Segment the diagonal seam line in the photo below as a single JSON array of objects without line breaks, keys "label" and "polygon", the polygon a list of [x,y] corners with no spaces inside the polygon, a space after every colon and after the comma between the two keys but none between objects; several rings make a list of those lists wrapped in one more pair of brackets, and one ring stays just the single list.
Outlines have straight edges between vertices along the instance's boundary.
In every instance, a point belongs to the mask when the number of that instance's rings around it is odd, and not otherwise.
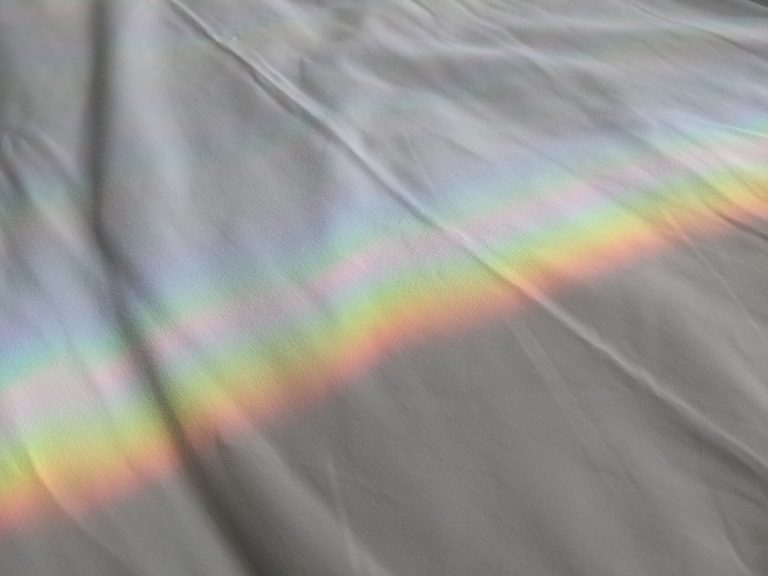
[{"label": "diagonal seam line", "polygon": [[423,224],[436,229],[467,254],[500,282],[514,289],[533,301],[541,303],[542,296],[532,289],[526,287],[511,275],[502,261],[497,257],[488,253],[488,249],[469,234],[448,224],[426,207],[405,188],[376,160],[361,150],[363,146],[358,142],[354,145],[350,140],[355,140],[354,136],[335,124],[320,107],[296,88],[267,62],[258,55],[246,56],[239,50],[223,39],[200,16],[179,0],[168,0],[169,7],[185,23],[199,33],[248,72],[249,77],[276,102],[287,111],[299,115],[308,123],[316,128],[331,142],[340,148],[370,177],[381,186]]}]

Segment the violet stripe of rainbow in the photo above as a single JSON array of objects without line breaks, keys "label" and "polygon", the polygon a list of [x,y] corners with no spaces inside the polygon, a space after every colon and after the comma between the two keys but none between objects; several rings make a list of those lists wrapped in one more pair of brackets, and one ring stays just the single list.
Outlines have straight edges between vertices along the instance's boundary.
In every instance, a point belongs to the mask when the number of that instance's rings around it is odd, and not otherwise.
[{"label": "violet stripe of rainbow", "polygon": [[[649,29],[655,42],[666,24],[656,21],[650,29],[625,25],[618,30],[623,40],[617,41],[608,39],[601,41],[602,36],[590,39],[590,45],[584,47],[581,53],[584,58],[599,58],[604,62],[611,62],[626,67],[628,59],[645,54],[637,48],[648,43]],[[300,19],[293,17],[261,18],[253,22],[240,22],[236,29],[228,29],[221,34],[226,37],[246,38],[252,34],[262,36],[265,30],[272,32],[286,32],[300,25]],[[147,59],[161,59],[191,48],[202,42],[198,34],[166,43],[147,40],[146,45],[137,42],[126,49],[135,52],[144,52]],[[288,129],[281,136],[271,135],[268,141],[260,141],[247,149],[247,153],[265,155],[279,151],[280,147],[290,144],[303,136],[304,132],[295,128],[296,119],[288,118],[285,124]],[[670,26],[670,38],[682,41],[695,52],[694,38],[688,38],[687,34],[700,34],[702,43],[711,44],[713,35],[700,33],[706,29],[706,22],[700,22],[701,28]],[[37,18],[36,8],[27,6],[22,3],[17,5],[9,4],[0,8],[0,18],[11,21],[15,18]],[[8,201],[0,215],[0,223],[6,225],[25,221],[24,216],[17,214],[24,209]],[[57,11],[56,18],[65,17],[68,11],[75,13],[77,8],[88,8],[78,0],[52,3],[48,8]],[[737,36],[744,33],[751,23],[734,22],[731,29],[728,21],[719,19],[717,23],[719,34],[729,33]],[[753,111],[745,110],[740,117],[731,119],[735,125],[753,124],[747,118],[762,117],[764,107],[758,104]],[[499,74],[492,77],[487,83],[486,96],[505,88],[505,75]],[[409,107],[423,101],[426,106],[434,107],[433,96],[418,94],[411,94],[406,102]],[[139,157],[122,161],[123,169],[131,171],[141,171],[143,167]],[[323,10],[308,14],[306,18],[312,21],[335,18],[333,11]],[[380,110],[388,105],[377,101],[356,105],[365,117],[372,111],[364,109],[365,105]],[[72,201],[72,196],[53,194],[50,200],[56,203]],[[678,79],[686,85],[695,75],[681,69],[678,73],[684,75]],[[49,189],[56,191],[62,187],[58,184],[52,184]],[[590,22],[590,27],[600,29],[599,25]],[[561,60],[564,54],[558,53],[556,59]],[[387,0],[381,0],[381,5],[388,5]],[[588,24],[580,21],[579,26]],[[461,94],[456,97],[461,101]],[[216,151],[211,152],[216,158]]]}]

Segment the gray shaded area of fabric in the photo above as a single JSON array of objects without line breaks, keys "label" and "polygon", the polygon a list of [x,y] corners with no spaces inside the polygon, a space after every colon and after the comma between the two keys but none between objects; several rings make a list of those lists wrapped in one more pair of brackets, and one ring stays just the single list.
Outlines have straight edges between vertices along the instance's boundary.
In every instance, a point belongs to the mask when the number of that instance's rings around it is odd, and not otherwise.
[{"label": "gray shaded area of fabric", "polygon": [[[432,575],[635,575],[758,576],[768,572],[768,222],[734,220],[721,235],[699,236],[533,302],[518,312],[459,334],[440,334],[394,351],[334,394],[199,450],[189,438],[165,377],[172,369],[158,361],[138,327],[144,314],[173,315],[177,291],[194,279],[235,290],[240,273],[278,292],[309,253],[335,253],[348,237],[397,236],[400,225],[430,230],[490,275],[498,266],[493,251],[450,217],[476,198],[516,194],[475,184],[467,174],[510,173],[522,181],[541,164],[553,178],[590,182],[589,159],[598,147],[651,158],[659,181],[677,171],[715,187],[707,166],[743,158],[708,157],[689,125],[741,129],[737,124],[768,126],[768,7],[749,0],[544,0],[365,0],[361,2],[286,0],[3,0],[0,4],[0,324],[9,342],[18,327],[77,356],[79,335],[93,332],[132,350],[127,368],[142,399],[155,406],[182,464],[172,472],[82,517],[62,511],[0,537],[0,576],[175,575],[359,576]],[[24,405],[33,416],[83,396],[109,419],[111,398],[90,395],[88,360],[74,368],[63,362],[57,392]],[[284,311],[254,308],[246,323],[255,333]],[[202,360],[217,346],[198,334],[180,334]],[[0,414],[0,440],[22,417],[6,406]],[[662,146],[667,133],[690,147]],[[33,216],[23,226],[14,224],[20,211]]]}]

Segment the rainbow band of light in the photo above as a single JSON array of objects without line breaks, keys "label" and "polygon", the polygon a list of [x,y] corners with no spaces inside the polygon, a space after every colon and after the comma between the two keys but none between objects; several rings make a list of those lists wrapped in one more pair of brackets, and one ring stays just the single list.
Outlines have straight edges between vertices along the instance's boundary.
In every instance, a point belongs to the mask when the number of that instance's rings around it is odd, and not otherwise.
[{"label": "rainbow band of light", "polygon": [[[722,216],[739,219],[768,217],[768,169],[763,164],[768,141],[756,125],[750,127],[755,137],[737,144],[731,139],[709,140],[706,155],[713,155],[712,146],[745,159],[740,166],[710,170],[704,179],[683,175],[661,177],[658,184],[638,186],[629,195],[610,196],[597,176],[585,182],[555,181],[545,193],[526,195],[522,203],[468,210],[450,222],[479,241],[484,263],[436,230],[415,230],[406,238],[429,256],[408,261],[402,238],[378,238],[371,246],[324,259],[324,267],[312,271],[305,280],[327,298],[325,308],[276,294],[257,294],[266,306],[272,300],[292,312],[263,331],[248,326],[248,312],[255,296],[247,291],[221,304],[213,290],[203,305],[195,299],[160,322],[149,310],[135,309],[148,347],[157,358],[177,412],[191,437],[202,446],[215,434],[230,434],[305,403],[353,380],[392,351],[433,336],[465,331],[570,285],[581,283],[688,237],[726,232],[730,225]],[[94,371],[116,391],[109,409],[20,422],[18,436],[0,446],[0,529],[22,525],[62,506],[68,514],[80,514],[125,495],[177,468],[177,458],[161,417],[151,398],[139,394],[130,367],[130,353],[115,341],[105,343]],[[0,404],[42,391],[56,381],[56,367],[41,352],[30,365],[6,373]],[[178,335],[200,330],[218,343],[212,359],[204,367]],[[509,225],[519,222],[522,206],[533,220],[542,211],[548,219],[525,231]],[[627,157],[609,173],[614,175],[648,161]]]}]

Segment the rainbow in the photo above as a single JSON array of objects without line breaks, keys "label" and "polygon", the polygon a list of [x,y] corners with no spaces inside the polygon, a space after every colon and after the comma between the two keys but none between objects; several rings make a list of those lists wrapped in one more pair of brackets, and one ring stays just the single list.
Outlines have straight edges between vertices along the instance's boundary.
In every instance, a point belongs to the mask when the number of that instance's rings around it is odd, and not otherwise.
[{"label": "rainbow", "polygon": [[[466,332],[529,305],[554,306],[552,296],[565,288],[585,283],[648,255],[696,237],[728,232],[731,220],[768,218],[768,135],[763,122],[745,122],[731,130],[699,126],[687,130],[685,138],[670,137],[658,144],[680,167],[663,175],[656,156],[617,152],[613,143],[590,142],[589,167],[578,179],[567,173],[555,174],[543,164],[524,177],[519,169],[474,174],[459,185],[443,183],[453,202],[431,224],[413,218],[366,235],[342,228],[332,249],[311,254],[287,266],[291,280],[273,281],[268,287],[240,264],[230,278],[202,279],[182,262],[159,281],[168,307],[159,311],[135,302],[133,312],[146,347],[158,367],[175,410],[191,441],[202,452],[219,435],[232,436],[313,402],[350,383],[394,351],[436,337]],[[13,427],[0,441],[0,532],[20,528],[59,511],[72,515],[88,514],[174,472],[180,463],[164,420],[131,361],[134,353],[116,334],[95,329],[79,342],[97,398],[83,398],[57,411],[38,410],[36,399],[58,388],[67,346],[39,342],[30,334],[5,339],[0,366],[0,416]],[[565,149],[584,149],[584,143],[569,142]],[[256,311],[273,310],[264,318]],[[190,342],[202,342],[198,351]]]}]

